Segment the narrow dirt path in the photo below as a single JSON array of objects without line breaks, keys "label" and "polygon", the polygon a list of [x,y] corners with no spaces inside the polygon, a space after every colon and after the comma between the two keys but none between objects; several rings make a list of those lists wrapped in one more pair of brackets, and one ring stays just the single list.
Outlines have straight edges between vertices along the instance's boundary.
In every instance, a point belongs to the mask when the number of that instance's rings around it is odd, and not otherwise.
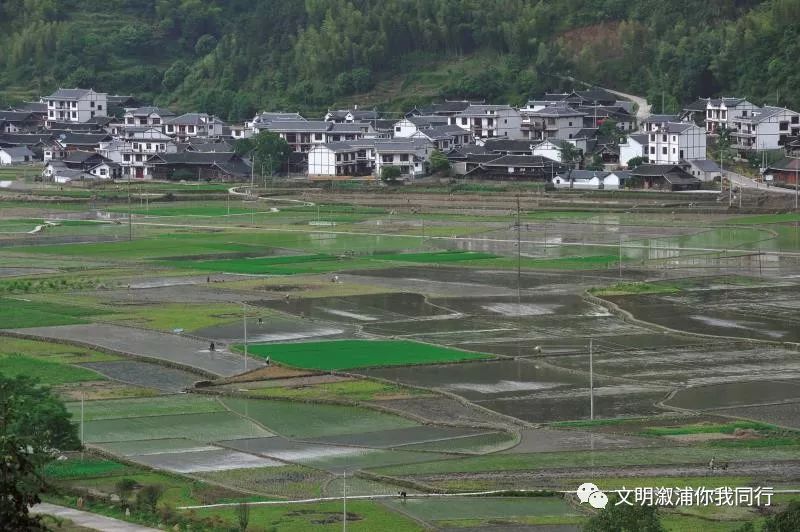
[{"label": "narrow dirt path", "polygon": [[68,519],[77,525],[94,530],[105,532],[158,532],[157,529],[151,528],[88,512],[48,503],[39,503],[31,509],[32,513],[49,515],[61,518]]}]

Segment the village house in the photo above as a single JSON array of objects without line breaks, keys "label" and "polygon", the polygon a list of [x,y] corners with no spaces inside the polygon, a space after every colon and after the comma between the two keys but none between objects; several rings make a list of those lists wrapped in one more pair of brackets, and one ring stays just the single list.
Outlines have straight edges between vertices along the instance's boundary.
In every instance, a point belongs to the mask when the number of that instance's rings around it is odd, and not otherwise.
[{"label": "village house", "polygon": [[372,175],[376,178],[380,177],[382,169],[387,166],[396,166],[400,171],[401,177],[411,179],[427,174],[427,162],[434,147],[429,140],[421,138],[401,139],[361,139],[350,141],[328,143],[314,146],[308,154],[308,174],[312,178],[343,176],[361,176]]},{"label": "village house", "polygon": [[649,133],[634,134],[626,135],[625,141],[619,144],[619,160],[622,165],[627,167],[630,160],[637,158],[642,158],[646,160],[649,154],[648,145]]},{"label": "village house", "polygon": [[498,155],[533,155],[535,147],[538,143],[523,139],[492,138],[486,140],[483,146],[487,153],[494,153]]},{"label": "village house", "polygon": [[34,155],[32,151],[26,147],[12,147],[0,148],[0,165],[4,165],[19,164],[31,162],[34,160]]},{"label": "village house", "polygon": [[730,118],[728,127],[733,147],[737,149],[745,156],[748,152],[759,150],[776,150],[781,148],[789,137],[795,137],[800,135],[800,113],[785,108],[766,106],[765,107],[751,110]]},{"label": "village house", "polygon": [[648,132],[648,161],[653,164],[677,164],[683,161],[706,158],[706,134],[704,130],[692,123],[684,122],[669,122],[654,131]]},{"label": "village house", "polygon": [[565,167],[556,161],[537,155],[507,155],[479,163],[479,167],[470,173],[476,177],[501,180],[516,180],[549,181],[558,173],[564,171]]},{"label": "village house", "polygon": [[55,145],[55,142],[49,133],[29,134],[24,134],[18,133],[14,134],[6,133],[0,133],[0,147],[26,147],[32,151],[36,160],[43,160],[45,153],[52,150]]},{"label": "village house", "polygon": [[398,138],[407,138],[411,137],[422,129],[438,126],[449,125],[449,118],[443,116],[431,115],[421,116],[413,115],[402,119],[394,123],[393,128],[393,137]]},{"label": "village house", "polygon": [[456,100],[445,100],[444,102],[438,103],[433,103],[427,106],[417,107],[413,108],[405,114],[406,118],[413,116],[426,116],[433,115],[447,117],[452,117],[464,111],[472,104],[482,104],[486,102],[482,101]]},{"label": "village house", "polygon": [[561,104],[536,108],[536,106],[519,110],[522,116],[521,125],[522,137],[534,140],[543,140],[548,138],[571,139],[584,127],[585,112],[577,110],[565,104]]},{"label": "village house", "polygon": [[180,141],[184,141],[190,138],[201,137],[218,137],[223,135],[223,126],[225,125],[221,120],[214,116],[203,113],[187,113],[180,116],[164,119],[163,133]]},{"label": "village house", "polygon": [[449,117],[449,125],[456,125],[469,132],[475,140],[497,137],[505,137],[514,139],[523,138],[521,127],[521,116],[519,111],[507,105],[497,105],[475,104]]},{"label": "village house", "polygon": [[0,111],[0,133],[26,133],[35,132],[42,124],[37,115],[33,113],[25,111]]},{"label": "village house", "polygon": [[335,110],[329,110],[324,117],[324,121],[328,122],[343,123],[367,122],[379,119],[379,113],[375,110],[359,110],[357,105],[353,109]]},{"label": "village house", "polygon": [[642,120],[640,124],[640,131],[647,132],[655,131],[668,123],[675,122],[683,122],[678,115],[668,114],[653,114]]},{"label": "village house", "polygon": [[151,106],[146,106],[137,108],[127,109],[124,114],[123,117],[124,126],[156,126],[160,128],[166,120],[175,117],[175,113],[162,108]]},{"label": "village house", "polygon": [[701,181],[687,172],[680,165],[666,164],[643,164],[634,169],[630,170],[630,185],[632,188],[675,191],[690,190],[698,190],[701,186]]},{"label": "village house", "polygon": [[563,162],[562,152],[566,144],[570,144],[570,142],[568,141],[556,138],[549,138],[533,146],[532,155],[538,155],[559,162],[559,163]]},{"label": "village house", "polygon": [[729,123],[730,119],[736,116],[747,118],[751,112],[757,110],[757,106],[746,100],[741,98],[735,98],[724,97],[705,99],[706,103],[705,124],[707,133],[712,134],[717,133],[720,128],[729,128]]},{"label": "village house", "polygon": [[690,174],[704,182],[712,182],[716,180],[720,180],[722,176],[722,171],[715,161],[705,159],[693,159],[687,161],[689,168],[684,167]]},{"label": "village house", "polygon": [[410,138],[418,138],[425,139],[432,143],[435,149],[442,151],[447,151],[453,148],[469,143],[470,139],[470,134],[466,132],[458,126],[450,125],[442,125],[419,129],[416,133],[412,134]]},{"label": "village house", "polygon": [[47,118],[47,123],[54,122],[86,122],[96,116],[107,116],[107,94],[95,92],[91,89],[79,89],[59,89],[45,99],[48,111]]},{"label": "village house", "polygon": [[251,166],[241,157],[235,153],[201,152],[184,151],[177,153],[161,153],[151,156],[147,162],[147,167],[151,169],[153,178],[162,179],[212,180],[231,181],[241,180],[251,175]]},{"label": "village house", "polygon": [[624,178],[628,176],[627,172],[617,172],[586,170],[575,170],[571,169],[559,174],[552,179],[552,183],[556,189],[606,190],[617,190],[624,187]]},{"label": "village house", "polygon": [[313,121],[273,120],[263,128],[276,133],[287,142],[292,150],[297,153],[308,153],[314,145],[344,141],[356,140],[364,137],[371,128],[370,124],[352,123],[339,123],[320,121]]}]

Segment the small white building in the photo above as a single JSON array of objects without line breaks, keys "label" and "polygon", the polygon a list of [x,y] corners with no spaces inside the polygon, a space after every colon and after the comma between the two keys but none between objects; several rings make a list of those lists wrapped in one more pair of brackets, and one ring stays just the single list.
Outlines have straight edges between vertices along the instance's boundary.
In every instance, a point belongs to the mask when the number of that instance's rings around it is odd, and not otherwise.
[{"label": "small white building", "polygon": [[558,162],[563,162],[562,153],[565,144],[575,144],[568,141],[556,138],[549,138],[534,146],[532,151],[532,155],[539,155]]},{"label": "small white building", "polygon": [[589,170],[572,170],[559,174],[552,179],[552,184],[558,189],[608,190],[616,190],[622,187],[622,173],[618,172],[595,171]]},{"label": "small white building", "polygon": [[682,122],[668,122],[656,130],[648,133],[648,160],[650,164],[678,164],[682,161],[706,158],[706,131],[692,123]]},{"label": "small white building", "polygon": [[572,139],[584,126],[585,112],[579,111],[565,104],[558,104],[541,107],[533,106],[528,110],[520,110],[523,114],[522,124],[523,132],[523,138],[529,138],[533,140],[538,140],[550,138],[565,139]]},{"label": "small white building", "polygon": [[703,159],[694,159],[688,161],[688,168],[685,168],[691,175],[704,182],[711,182],[720,178],[721,180],[722,172],[717,163],[711,160]]},{"label": "small white building", "polygon": [[175,117],[175,113],[163,108],[149,106],[130,109],[126,109],[123,119],[125,126],[156,126],[160,128],[163,123],[168,119]]},{"label": "small white building", "polygon": [[649,134],[645,133],[640,134],[630,134],[626,137],[625,142],[619,144],[620,155],[619,160],[620,164],[626,167],[629,160],[636,158],[648,158],[648,144]]},{"label": "small white building", "polygon": [[222,129],[225,124],[219,118],[203,113],[186,113],[186,114],[164,120],[163,132],[167,135],[182,141],[190,138],[203,137],[221,137],[223,132]]},{"label": "small white building", "polygon": [[728,125],[733,146],[743,152],[758,150],[772,150],[781,149],[788,137],[797,137],[800,133],[800,113],[780,107],[765,106],[759,109],[750,110],[730,119]]},{"label": "small white building", "polygon": [[313,146],[308,153],[308,173],[310,178],[319,177],[350,176],[355,177],[371,175],[378,179],[384,166],[395,166],[399,168],[402,177],[411,179],[424,175],[427,170],[426,164],[434,148],[432,143],[426,139],[413,138],[411,139],[361,139],[328,143]]},{"label": "small white building", "polygon": [[16,147],[0,148],[0,165],[6,165],[19,164],[31,162],[34,160],[34,155],[28,147],[21,146],[23,147]]},{"label": "small white building", "polygon": [[47,104],[47,125],[53,122],[74,122],[81,123],[86,122],[95,117],[107,117],[107,94],[95,92],[91,89],[79,89],[60,89],[44,99]]}]

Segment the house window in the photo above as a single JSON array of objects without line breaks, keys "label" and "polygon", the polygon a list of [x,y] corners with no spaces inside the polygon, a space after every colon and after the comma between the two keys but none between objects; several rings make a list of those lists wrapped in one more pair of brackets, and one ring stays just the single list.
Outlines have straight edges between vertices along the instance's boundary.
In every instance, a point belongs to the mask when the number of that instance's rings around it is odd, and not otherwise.
[{"label": "house window", "polygon": [[322,140],[323,135],[320,133],[315,133],[314,135],[314,139],[318,141]]},{"label": "house window", "polygon": [[676,149],[674,148],[672,148],[672,153],[674,154],[676,153]]},{"label": "house window", "polygon": [[402,129],[400,126],[396,126],[395,128],[395,132],[401,132],[401,128]]},{"label": "house window", "polygon": [[568,124],[569,127],[572,127],[573,126],[573,122],[571,121],[569,121]]},{"label": "house window", "polygon": [[747,110],[743,110],[742,113],[742,117],[746,117],[748,116],[748,112]]},{"label": "house window", "polygon": [[107,175],[107,170],[103,168],[99,170],[101,176],[103,176]]},{"label": "house window", "polygon": [[139,150],[139,144],[137,143],[133,143],[133,149],[135,150]]},{"label": "house window", "polygon": [[153,118],[152,120],[152,124],[155,125],[159,125],[161,123],[160,118]]},{"label": "house window", "polygon": [[468,123],[468,119],[464,117],[462,117],[461,120],[461,124],[463,125],[467,125]]},{"label": "house window", "polygon": [[409,155],[407,154],[403,154],[401,155],[400,156],[400,161],[405,162],[409,161]]},{"label": "house window", "polygon": [[90,101],[90,107],[93,108],[95,107],[95,103],[94,101]]},{"label": "house window", "polygon": [[684,157],[684,150],[680,150],[680,156],[679,154],[680,159],[683,159]]},{"label": "house window", "polygon": [[159,148],[161,151],[165,151],[165,144],[161,144],[160,143]]},{"label": "house window", "polygon": [[52,118],[54,117],[54,113],[51,109],[48,114],[49,117]]},{"label": "house window", "polygon": [[794,124],[798,124],[800,117],[796,116],[792,116],[791,119],[791,123]]},{"label": "house window", "polygon": [[655,140],[655,134],[651,134],[650,137],[650,141],[654,142]]},{"label": "house window", "polygon": [[663,142],[667,142],[668,138],[668,136],[666,135],[662,135],[662,140]]},{"label": "house window", "polygon": [[146,149],[149,150],[153,149],[152,148],[152,145],[149,143],[146,144]]},{"label": "house window", "polygon": [[667,153],[667,147],[662,147],[662,154],[666,155]]},{"label": "house window", "polygon": [[787,131],[789,127],[789,123],[787,122],[780,122],[779,125],[779,130],[782,131]]},{"label": "house window", "polygon": [[75,118],[77,118],[77,112],[73,111],[72,113],[72,117]]},{"label": "house window", "polygon": [[139,124],[142,125],[147,125],[147,119],[145,118],[140,118],[139,120]]},{"label": "house window", "polygon": [[672,141],[675,142],[677,141],[677,137],[673,135],[672,137]]},{"label": "house window", "polygon": [[126,121],[127,124],[132,125],[134,124],[134,119],[132,118],[127,118]]},{"label": "house window", "polygon": [[131,158],[130,154],[124,154],[123,156],[123,160],[127,162],[129,162]]},{"label": "house window", "polygon": [[135,157],[135,161],[140,162],[143,160],[141,154],[137,154]]},{"label": "house window", "polygon": [[99,110],[103,110],[103,106],[102,105],[98,105],[97,108]]}]

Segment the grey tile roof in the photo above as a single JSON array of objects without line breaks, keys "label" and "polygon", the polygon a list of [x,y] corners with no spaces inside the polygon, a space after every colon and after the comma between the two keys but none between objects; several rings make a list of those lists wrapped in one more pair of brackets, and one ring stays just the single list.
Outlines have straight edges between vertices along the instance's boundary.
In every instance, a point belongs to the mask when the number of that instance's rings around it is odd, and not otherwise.
[{"label": "grey tile roof", "polygon": [[219,122],[217,118],[203,113],[187,113],[164,121],[165,124],[174,125],[206,125],[213,122],[215,123]]},{"label": "grey tile roof", "polygon": [[484,164],[484,166],[500,166],[531,167],[549,167],[552,165],[558,165],[558,162],[542,156],[526,155],[506,155],[492,160]]},{"label": "grey tile roof", "polygon": [[434,115],[422,115],[418,116],[413,116],[408,118],[409,121],[418,127],[428,127],[436,125],[443,125],[448,123],[448,117],[444,116]]},{"label": "grey tile roof", "polygon": [[106,160],[103,156],[94,151],[86,151],[76,150],[68,153],[66,157],[63,159],[65,163],[70,164],[81,164],[88,160],[92,158],[98,158],[102,160]]},{"label": "grey tile roof", "polygon": [[537,111],[530,112],[529,114],[533,116],[550,117],[586,116],[587,113],[579,111],[565,105],[555,105],[546,107]]},{"label": "grey tile roof", "polygon": [[484,146],[486,150],[499,153],[512,152],[522,152],[531,153],[534,146],[541,142],[531,140],[521,139],[492,138],[485,141]]},{"label": "grey tile roof", "polygon": [[332,123],[319,120],[310,121],[304,120],[277,120],[264,124],[263,128],[271,131],[291,133],[298,132],[305,132],[309,133],[320,132],[324,132],[328,131]]},{"label": "grey tile roof", "polygon": [[47,98],[49,99],[78,100],[83,98],[92,92],[91,90],[87,89],[66,89],[60,88]]},{"label": "grey tile roof", "polygon": [[584,170],[570,170],[557,174],[561,177],[567,179],[575,179],[586,180],[591,179],[596,176],[601,179],[611,174],[611,172],[604,171]]},{"label": "grey tile roof", "polygon": [[8,122],[21,122],[34,120],[36,119],[31,112],[27,111],[0,111],[0,120]]},{"label": "grey tile roof", "polygon": [[83,146],[97,146],[101,142],[107,141],[112,139],[112,136],[104,133],[97,134],[85,133],[64,132],[56,135],[55,137],[60,144],[67,146],[68,145]]},{"label": "grey tile roof", "polygon": [[17,147],[12,147],[0,148],[0,151],[4,151],[13,158],[22,158],[26,156],[32,158],[34,154],[30,150],[27,146],[19,146]]},{"label": "grey tile roof", "polygon": [[647,145],[649,141],[649,137],[648,134],[641,133],[643,134],[630,134],[626,137],[634,140],[637,142],[642,145]]},{"label": "grey tile roof", "polygon": [[696,159],[688,161],[691,165],[696,167],[700,170],[704,172],[719,172],[720,168],[717,163],[712,160],[704,159]]},{"label": "grey tile roof", "polygon": [[12,145],[29,146],[41,143],[53,143],[53,138],[50,133],[42,134],[31,134],[9,133],[0,133],[0,145]]},{"label": "grey tile roof", "polygon": [[167,109],[154,106],[145,106],[137,108],[127,110],[125,114],[131,114],[137,117],[143,117],[148,116],[151,114],[156,114],[162,117],[171,117],[175,116],[175,113]]},{"label": "grey tile roof", "polygon": [[[642,123],[655,123],[674,122],[678,122],[680,117],[678,115],[668,114],[653,114],[642,120]],[[705,110],[705,105],[702,109]]]}]

